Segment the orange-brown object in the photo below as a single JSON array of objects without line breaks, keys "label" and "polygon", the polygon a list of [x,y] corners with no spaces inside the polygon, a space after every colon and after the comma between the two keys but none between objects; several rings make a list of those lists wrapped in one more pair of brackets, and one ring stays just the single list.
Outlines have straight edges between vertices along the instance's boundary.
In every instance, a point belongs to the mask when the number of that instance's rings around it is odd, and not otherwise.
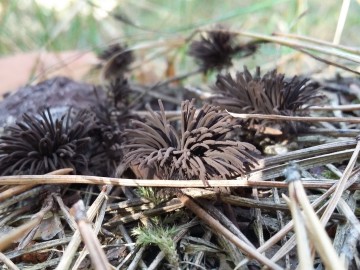
[{"label": "orange-brown object", "polygon": [[68,51],[59,53],[49,52],[35,52],[23,53],[11,56],[0,58],[0,79],[1,83],[0,88],[0,96],[5,93],[12,91],[28,83],[30,78],[34,76],[38,82],[48,78],[56,76],[64,76],[79,80],[83,78],[92,68],[98,61],[96,57],[92,52],[74,51]]}]

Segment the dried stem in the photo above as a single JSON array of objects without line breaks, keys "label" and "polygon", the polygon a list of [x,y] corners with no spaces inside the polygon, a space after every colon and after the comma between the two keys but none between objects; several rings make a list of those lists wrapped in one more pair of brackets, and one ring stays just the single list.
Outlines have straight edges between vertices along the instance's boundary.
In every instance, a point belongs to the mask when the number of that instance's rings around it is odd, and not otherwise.
[{"label": "dried stem", "polygon": [[[30,184],[28,185],[24,185],[12,187],[1,193],[0,194],[0,202],[1,202],[7,199],[30,189],[37,185]],[[70,173],[74,170],[71,168],[64,168],[66,169],[62,169],[51,172],[46,175],[65,175]]]},{"label": "dried stem", "polygon": [[[78,175],[62,176],[30,175],[28,176],[10,176],[0,177],[0,185],[8,183],[15,184],[19,184],[19,182],[35,182],[39,184],[67,184],[74,183],[79,184],[102,185],[127,186],[130,187],[169,187],[189,188],[204,187],[204,183],[200,180],[158,180],[132,179],[114,178]],[[209,186],[214,187],[266,187],[271,188],[275,187],[280,188],[286,188],[287,184],[283,182],[273,182],[262,180],[259,172],[256,176],[252,176],[248,181],[247,176],[231,180],[208,180]],[[328,189],[337,181],[329,179],[324,179],[327,181],[321,181],[317,180],[311,181],[307,181],[303,184],[305,188],[323,188]],[[360,189],[360,183],[353,183],[350,188],[352,190],[356,190]],[[263,179],[270,179],[272,175],[265,175]],[[275,176],[281,176],[283,173],[279,173]]]},{"label": "dried stem", "polygon": [[306,232],[305,221],[298,204],[296,202],[296,196],[292,184],[290,184],[289,189],[290,199],[285,195],[283,193],[283,197],[286,201],[290,209],[294,224],[294,229],[296,238],[298,255],[299,262],[298,269],[300,270],[313,269],[313,260],[311,254],[311,250],[310,246]]},{"label": "dried stem", "polygon": [[343,105],[325,106],[312,106],[308,108],[308,110],[317,111],[331,111],[336,110],[345,111],[349,111],[360,110],[360,104],[345,104],[347,105]]},{"label": "dried stem", "polygon": [[357,145],[349,162],[340,180],[334,193],[331,198],[327,207],[321,218],[322,225],[326,225],[331,215],[335,209],[337,204],[341,197],[345,189],[347,183],[355,165],[358,156],[360,151],[360,141],[359,139]]},{"label": "dried stem", "polygon": [[325,265],[326,269],[330,269],[335,270],[345,269],[344,266],[336,252],[328,235],[316,214],[307,197],[304,188],[303,188],[300,180],[296,180],[298,181],[294,181],[292,189],[296,193],[297,201],[302,207],[305,218],[306,226],[312,243],[315,247]]},{"label": "dried stem", "polygon": [[257,114],[240,114],[228,112],[231,116],[238,118],[245,119],[268,119],[278,121],[291,121],[310,122],[333,122],[337,123],[339,122],[356,123],[360,123],[360,118],[356,117],[348,117],[344,118],[334,117],[314,117],[292,116],[279,115]]},{"label": "dried stem", "polygon": [[[36,214],[29,221],[13,230],[9,233],[2,237],[1,241],[0,242],[0,251],[3,251],[5,249],[15,241],[22,237],[26,236],[28,233],[39,225],[43,218],[46,213],[51,210],[53,203],[50,197],[49,196],[46,204],[45,202],[45,206]],[[29,235],[24,239],[22,241],[19,245],[20,248],[24,247],[32,238],[32,234]]]}]

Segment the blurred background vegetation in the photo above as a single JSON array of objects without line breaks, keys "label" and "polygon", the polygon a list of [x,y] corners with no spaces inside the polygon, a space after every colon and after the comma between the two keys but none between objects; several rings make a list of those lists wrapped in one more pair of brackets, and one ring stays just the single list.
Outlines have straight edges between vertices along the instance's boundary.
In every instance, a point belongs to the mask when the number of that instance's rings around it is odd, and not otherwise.
[{"label": "blurred background vegetation", "polygon": [[[236,30],[244,30],[267,34],[278,31],[296,33],[324,40],[331,41],[334,35],[341,7],[343,1],[335,0],[322,1],[318,0],[270,0],[254,1],[248,0],[242,1],[226,0],[222,1],[214,0],[140,0],[136,1],[128,0],[63,0],[59,1],[41,0],[1,0],[0,5],[0,55],[6,55],[18,52],[42,49],[60,51],[78,49],[95,49],[100,48],[117,39],[124,40],[129,43],[144,40],[155,39],[163,37],[184,34],[193,30],[197,27],[221,22],[226,23]],[[354,45],[359,44],[360,38],[358,34],[360,24],[360,6],[358,2],[352,0],[343,33],[341,43],[345,45]]]},{"label": "blurred background vegetation", "polygon": [[[63,0],[59,1],[41,0],[1,0],[0,5],[0,57],[29,51],[56,52],[73,50],[89,52],[99,52],[114,42],[126,43],[130,47],[149,42],[172,39],[179,37],[188,37],[195,29],[221,23],[229,26],[233,30],[238,30],[270,35],[275,32],[292,33],[316,38],[322,40],[332,42],[334,37],[343,3],[347,1],[331,0],[326,1],[316,0],[265,0],[257,1],[245,0],[241,1],[229,0],[220,1],[216,0],[136,0]],[[294,50],[289,48],[273,44],[263,45],[258,53],[245,63],[251,68],[260,64],[265,70],[278,66],[285,56],[290,56],[292,62],[296,64],[302,56],[293,56]],[[360,17],[360,1],[350,0],[350,7],[348,13],[344,16],[345,22],[341,37],[340,44],[351,46],[358,46],[360,39],[359,33]],[[193,62],[185,61],[186,47],[177,50],[181,71],[191,69]],[[309,61],[305,67],[302,66],[298,71],[304,73],[312,65]],[[281,71],[289,68],[284,66]]]}]

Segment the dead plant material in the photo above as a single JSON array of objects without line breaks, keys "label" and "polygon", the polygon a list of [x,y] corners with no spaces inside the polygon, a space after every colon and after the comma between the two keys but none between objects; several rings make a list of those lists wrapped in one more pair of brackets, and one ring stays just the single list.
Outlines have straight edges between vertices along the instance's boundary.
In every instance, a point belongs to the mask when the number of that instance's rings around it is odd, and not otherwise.
[{"label": "dead plant material", "polygon": [[[233,113],[248,114],[280,115],[289,116],[305,116],[308,112],[302,108],[321,97],[317,94],[317,86],[309,82],[309,79],[301,79],[296,76],[291,79],[286,79],[284,74],[278,74],[276,70],[271,71],[262,76],[258,66],[253,77],[245,66],[243,72],[237,72],[234,78],[230,73],[218,75],[216,83],[213,89],[215,95],[209,99],[215,104]],[[264,127],[272,124],[263,119],[256,121],[252,120],[251,124],[261,123]],[[298,127],[290,122],[286,122],[287,125],[283,125],[282,130],[290,126],[294,132]]]},{"label": "dead plant material", "polygon": [[[30,184],[26,185],[22,185],[11,187],[4,191],[0,193],[0,202],[2,202],[7,199],[16,195],[24,192],[36,186],[36,184]],[[62,169],[58,170],[48,173],[50,175],[65,175],[70,173],[74,170],[73,169],[65,168],[66,169]]]},{"label": "dead plant material", "polygon": [[31,220],[30,220],[24,224],[18,227],[2,238],[2,240],[0,244],[0,251],[4,250],[16,240],[17,240],[22,237],[24,237],[19,245],[20,249],[24,247],[31,239],[35,231],[47,212],[50,211],[53,205],[53,201],[49,196],[45,202],[44,206],[38,213],[33,216]]},{"label": "dead plant material", "polygon": [[261,254],[254,248],[250,246],[238,238],[238,237],[228,230],[217,221],[208,214],[192,200],[192,199],[185,195],[178,197],[182,203],[192,211],[208,225],[212,228],[214,232],[219,233],[224,236],[230,241],[247,254],[247,255],[256,259],[260,262],[272,269],[282,269],[282,268]]},{"label": "dead plant material", "polygon": [[[56,268],[58,270],[65,269],[69,269],[70,266],[75,256],[75,254],[81,242],[81,238],[80,231],[76,230],[73,235],[70,242],[69,243],[64,252],[59,263]],[[96,200],[92,203],[91,207],[87,210],[86,215],[87,216],[89,221],[92,221],[95,217],[98,212],[98,211],[103,204],[106,203],[107,197],[107,196],[110,192],[112,188],[109,186],[104,186],[102,190],[97,197]]]},{"label": "dead plant material", "polygon": [[273,114],[269,115],[265,114],[247,114],[235,113],[229,112],[230,115],[237,118],[246,119],[265,119],[275,121],[289,121],[310,122],[308,123],[325,122],[339,123],[343,122],[360,124],[360,119],[357,117],[325,117],[297,116],[293,116],[279,115]]},{"label": "dead plant material", "polygon": [[91,260],[94,268],[101,270],[107,270],[111,269],[110,265],[96,235],[95,235],[91,226],[86,216],[86,212],[84,204],[82,200],[81,200],[74,204],[70,211],[74,217],[78,227],[83,240],[85,244],[90,255]]},{"label": "dead plant material", "polygon": [[149,109],[151,115],[146,122],[134,121],[134,129],[127,130],[127,135],[129,139],[128,152],[125,156],[125,162],[133,168],[138,168],[134,171],[139,177],[148,179],[154,177],[160,179],[177,179],[181,180],[200,179],[206,184],[208,179],[227,179],[238,176],[242,176],[248,171],[256,167],[258,151],[252,144],[237,141],[226,138],[227,134],[239,125],[223,111],[218,108],[207,104],[202,107],[196,117],[194,102],[186,101],[182,103],[181,126],[180,136],[166,118],[162,102],[158,101],[161,109],[159,114]]},{"label": "dead plant material", "polygon": [[[316,214],[308,199],[305,191],[300,180],[300,174],[299,167],[295,164],[291,164],[287,169],[286,176],[287,174],[287,181],[289,184],[289,192],[292,200],[288,200],[290,205],[297,204],[303,209],[303,223],[306,227],[306,232],[309,236],[310,242],[314,245],[316,250],[319,254],[324,264],[327,269],[345,269],[344,266],[336,252],[326,231]],[[295,218],[293,222],[298,221],[295,224],[295,230],[297,227],[297,241],[299,253],[299,257],[304,256],[299,260],[304,264],[302,269],[309,269],[309,262],[313,261],[309,257],[311,252],[309,245],[307,248],[302,244],[303,242],[299,238],[300,226],[298,218]],[[298,215],[302,215],[298,209]],[[302,233],[306,233],[303,229]],[[338,185],[339,188],[342,185]]]}]

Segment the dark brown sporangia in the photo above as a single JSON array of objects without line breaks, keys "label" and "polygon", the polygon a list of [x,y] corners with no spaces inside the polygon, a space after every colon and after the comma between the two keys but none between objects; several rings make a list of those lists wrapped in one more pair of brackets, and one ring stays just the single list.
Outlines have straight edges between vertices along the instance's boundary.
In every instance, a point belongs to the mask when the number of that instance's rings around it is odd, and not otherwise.
[{"label": "dark brown sporangia", "polygon": [[106,61],[104,74],[107,79],[119,77],[126,71],[128,70],[130,64],[134,61],[134,57],[132,51],[127,49],[127,47],[117,43],[109,46],[107,49],[100,53],[98,57],[103,60]]},{"label": "dark brown sporangia", "polygon": [[[235,78],[228,73],[224,75],[219,74],[215,85],[213,88],[215,94],[211,99],[212,103],[231,112],[237,113],[272,114],[294,116],[306,115],[308,111],[304,110],[304,106],[309,104],[320,97],[317,91],[317,85],[309,83],[309,79],[301,79],[296,76],[290,79],[286,79],[284,74],[280,74],[275,70],[269,72],[261,77],[259,66],[253,77],[245,66],[243,72],[237,72]],[[291,123],[291,130],[296,131],[298,125]],[[266,125],[271,122],[260,121],[261,124]]]},{"label": "dark brown sporangia", "polygon": [[92,134],[93,140],[90,163],[89,167],[95,175],[115,177],[116,168],[123,156],[123,152],[121,146],[124,140],[123,132],[126,127],[129,127],[129,120],[134,117],[131,113],[131,90],[126,79],[123,76],[111,81],[107,89],[107,98],[103,101],[99,101],[97,105],[94,109],[97,119],[97,128],[93,130]]},{"label": "dark brown sporangia", "polygon": [[0,169],[1,175],[36,174],[44,174],[57,169],[66,168],[73,168],[77,174],[87,173],[88,165],[88,159],[86,155],[91,139],[88,135],[90,129],[94,127],[95,122],[93,114],[87,111],[81,110],[74,117],[70,110],[60,118],[54,120],[49,108],[38,115],[31,116],[27,114],[23,114],[23,120],[7,128],[6,131],[7,135],[1,137],[0,142]]},{"label": "dark brown sporangia", "polygon": [[125,160],[139,177],[165,179],[202,179],[206,185],[208,179],[226,179],[240,176],[257,165],[256,156],[258,152],[254,146],[248,143],[227,139],[227,134],[238,126],[236,120],[218,107],[205,104],[198,112],[194,106],[194,101],[183,101],[181,108],[181,131],[179,135],[174,127],[166,119],[164,108],[160,100],[160,112],[155,112],[149,109],[150,114],[146,122],[134,121],[134,129],[127,130],[126,134],[129,140],[128,152],[125,156]]},{"label": "dark brown sporangia", "polygon": [[190,45],[190,48],[188,54],[194,58],[201,68],[205,71],[212,69],[221,69],[232,66],[232,59],[234,55],[238,53],[243,52],[243,56],[247,56],[255,52],[256,48],[256,44],[247,44],[241,45],[236,43],[236,35],[228,31],[225,27],[221,26],[217,26],[212,30],[205,33],[201,35],[201,39],[193,41]]}]

